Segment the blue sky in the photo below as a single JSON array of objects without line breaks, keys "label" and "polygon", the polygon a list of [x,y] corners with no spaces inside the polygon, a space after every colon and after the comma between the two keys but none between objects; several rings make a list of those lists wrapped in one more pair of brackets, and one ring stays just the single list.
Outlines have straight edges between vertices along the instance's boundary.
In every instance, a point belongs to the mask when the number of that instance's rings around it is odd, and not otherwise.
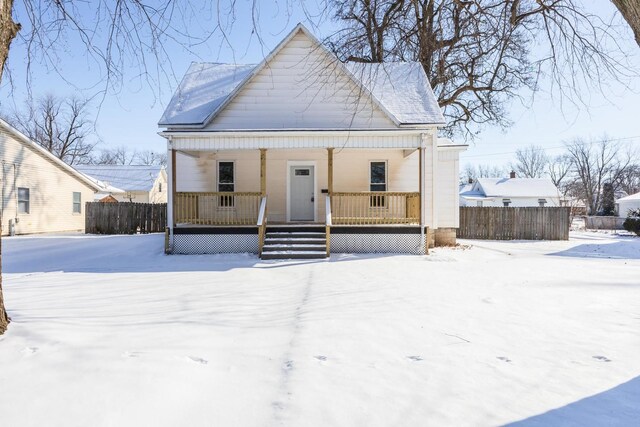
[{"label": "blue sky", "polygon": [[[256,17],[262,44],[251,31],[253,26],[249,1],[239,1],[234,22],[227,34],[231,49],[218,32],[205,43],[194,46],[188,51],[179,45],[170,43],[165,46],[172,58],[171,65],[176,75],[156,86],[160,90],[152,90],[136,77],[137,68],[125,68],[122,90],[117,94],[108,93],[102,100],[97,119],[97,129],[105,147],[125,145],[131,149],[164,151],[165,141],[157,135],[157,122],[182,74],[192,61],[203,61],[257,63],[301,20],[309,25],[308,15],[316,15],[314,10],[302,11],[298,8],[287,8],[285,3],[259,2],[260,8]],[[597,93],[585,93],[586,104],[579,107],[565,102],[562,106],[558,97],[546,92],[538,92],[532,102],[530,93],[523,92],[526,101],[525,106],[516,101],[508,105],[509,116],[514,125],[504,131],[494,127],[484,127],[461,158],[461,163],[503,165],[512,160],[516,149],[532,144],[541,145],[552,155],[562,152],[562,142],[575,137],[594,138],[605,134],[610,138],[630,138],[622,141],[630,145],[640,145],[640,125],[637,112],[640,99],[640,82],[631,81],[629,88],[613,83],[607,90],[608,100]],[[83,53],[85,48],[77,39],[69,38],[58,46],[59,55],[56,64],[64,78],[37,61],[32,64],[32,93],[36,96],[51,93],[62,96],[77,94],[87,97],[96,94],[96,87],[102,87],[98,69]],[[16,102],[19,106],[26,97],[25,74],[25,49],[18,40],[12,45],[9,62],[12,73],[12,85],[6,77],[0,87],[0,108],[7,110]],[[593,12],[603,17],[612,16],[615,10],[609,1],[585,2]],[[640,48],[633,42],[630,32],[628,39],[620,41],[640,70]],[[216,24],[209,19],[213,11],[203,11],[195,24],[208,27]],[[332,24],[325,19],[320,26],[312,29],[321,38],[331,30]],[[225,11],[221,11],[222,19],[230,19]],[[18,18],[23,17],[18,0]]]}]

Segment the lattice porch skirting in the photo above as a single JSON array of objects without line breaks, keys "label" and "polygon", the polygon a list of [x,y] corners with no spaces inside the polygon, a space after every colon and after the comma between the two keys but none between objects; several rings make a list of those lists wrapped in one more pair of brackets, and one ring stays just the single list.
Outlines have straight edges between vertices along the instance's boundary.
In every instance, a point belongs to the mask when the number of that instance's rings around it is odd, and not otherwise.
[{"label": "lattice porch skirting", "polygon": [[174,231],[172,252],[176,254],[207,254],[230,253],[258,253],[258,232],[257,227],[239,228],[176,228]]}]

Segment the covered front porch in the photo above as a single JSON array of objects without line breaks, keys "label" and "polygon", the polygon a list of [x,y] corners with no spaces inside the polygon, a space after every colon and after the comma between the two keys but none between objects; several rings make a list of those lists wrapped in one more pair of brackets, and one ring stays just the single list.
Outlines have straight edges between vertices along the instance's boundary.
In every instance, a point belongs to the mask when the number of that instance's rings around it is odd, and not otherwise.
[{"label": "covered front porch", "polygon": [[[283,226],[312,227],[315,233],[321,226],[326,242],[326,256],[333,252],[397,252],[426,253],[424,207],[426,202],[424,188],[426,153],[424,147],[375,148],[367,146],[355,148],[342,146],[321,148],[288,148],[227,149],[171,150],[170,169],[171,181],[170,220],[175,252],[176,240],[190,240],[190,244],[177,246],[185,249],[195,240],[214,235],[225,236],[213,245],[200,244],[199,251],[246,251],[262,253],[268,233],[267,227]],[[394,244],[402,234],[410,235],[411,247]],[[233,245],[239,250],[232,250],[228,243],[233,240],[245,242]],[[377,243],[372,245],[362,240],[365,235]]]}]

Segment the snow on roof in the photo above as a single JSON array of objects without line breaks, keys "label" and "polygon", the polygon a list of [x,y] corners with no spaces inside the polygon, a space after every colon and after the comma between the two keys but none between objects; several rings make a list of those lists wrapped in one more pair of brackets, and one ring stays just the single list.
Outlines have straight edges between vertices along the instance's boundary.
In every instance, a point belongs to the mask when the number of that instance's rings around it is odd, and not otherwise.
[{"label": "snow on roof", "polygon": [[640,192],[633,194],[628,196],[617,199],[616,202],[624,201],[639,200],[640,200]]},{"label": "snow on roof", "polygon": [[242,65],[211,63],[197,63],[193,62],[187,71],[160,120],[159,125],[192,125],[203,124],[210,115],[217,111],[235,89],[248,77],[256,65]]},{"label": "snow on roof", "polygon": [[495,197],[559,197],[558,191],[551,179],[545,178],[479,178],[477,181],[479,186],[477,188],[484,196]]},{"label": "snow on roof", "polygon": [[426,75],[421,64],[417,62],[393,62],[389,63],[346,63],[346,67],[361,84],[379,101],[382,106],[402,124],[445,124],[445,120]]},{"label": "snow on roof", "polygon": [[[329,52],[302,24],[298,24],[294,30],[269,54],[261,64],[255,65],[224,64],[216,63],[192,63],[159,121],[159,126],[204,126],[210,118],[216,115],[226,104],[264,65],[280,49],[300,30],[327,52]],[[378,64],[345,64],[344,71],[358,84],[368,91],[385,111],[399,124],[445,124],[445,120],[422,66],[416,62]]]},{"label": "snow on roof", "polygon": [[117,165],[78,165],[77,169],[94,180],[103,184],[103,191],[117,193],[129,191],[150,191],[163,167],[159,166],[118,165]]}]

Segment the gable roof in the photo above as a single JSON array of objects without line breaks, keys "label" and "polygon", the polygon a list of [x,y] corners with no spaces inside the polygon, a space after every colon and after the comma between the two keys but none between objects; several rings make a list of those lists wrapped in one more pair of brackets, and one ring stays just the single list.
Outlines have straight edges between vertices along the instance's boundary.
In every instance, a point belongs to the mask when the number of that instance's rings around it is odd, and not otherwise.
[{"label": "gable roof", "polygon": [[616,202],[625,201],[640,200],[640,192],[620,198],[616,200]]},{"label": "gable roof", "polygon": [[4,129],[9,133],[13,135],[17,141],[28,147],[51,163],[58,167],[60,169],[69,174],[91,188],[95,191],[100,191],[101,187],[93,181],[89,179],[81,173],[45,149],[5,121],[0,118],[0,128]]},{"label": "gable roof", "polygon": [[556,187],[549,178],[479,178],[471,191],[466,194],[470,196],[475,195],[481,195],[487,197],[559,197],[559,193]]},{"label": "gable roof", "polygon": [[423,68],[419,62],[391,62],[389,63],[348,63],[344,65],[352,74],[379,102],[390,113],[402,124],[445,124],[445,120]]},{"label": "gable roof", "polygon": [[158,123],[159,126],[194,127],[202,128],[221,112],[256,75],[263,69],[292,38],[300,32],[304,34],[358,86],[396,125],[407,124],[424,124],[445,125],[445,120],[424,71],[419,63],[349,64],[342,64],[303,24],[298,24],[259,65],[218,64],[214,63],[192,63]]},{"label": "gable roof", "polygon": [[106,191],[114,193],[118,193],[130,191],[150,191],[153,187],[158,175],[165,169],[161,166],[115,165],[80,165],[76,168],[84,174],[93,179],[99,182],[103,185],[102,191]]}]

